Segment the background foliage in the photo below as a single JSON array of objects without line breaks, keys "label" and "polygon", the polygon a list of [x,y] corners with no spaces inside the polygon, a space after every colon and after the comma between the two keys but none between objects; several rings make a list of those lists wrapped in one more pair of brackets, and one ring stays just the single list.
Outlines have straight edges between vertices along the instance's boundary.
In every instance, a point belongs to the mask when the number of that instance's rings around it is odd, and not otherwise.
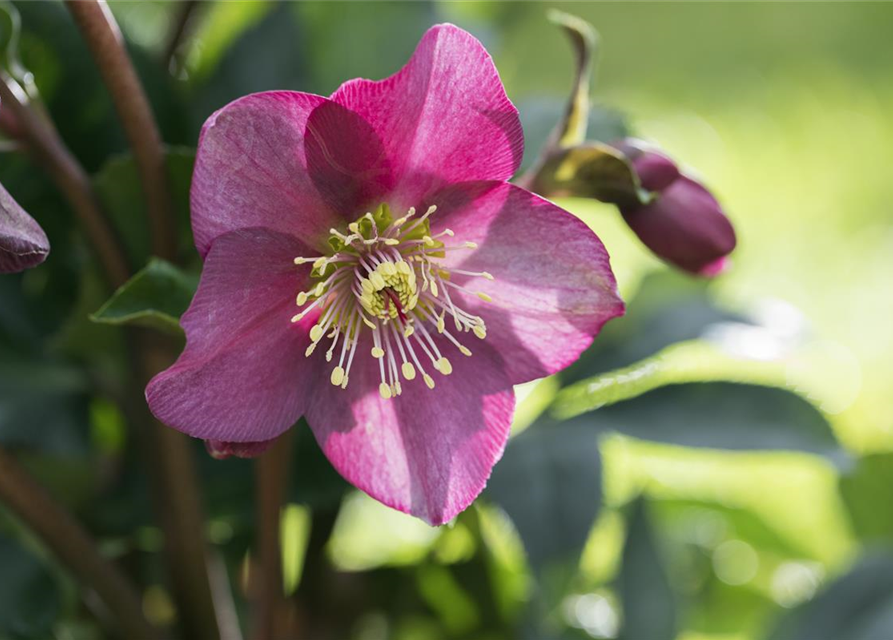
[{"label": "background foliage", "polygon": [[[411,640],[447,638],[620,638],[634,640],[886,640],[893,637],[893,402],[893,335],[889,327],[893,309],[893,51],[889,39],[893,4],[572,4],[562,7],[593,22],[603,38],[591,137],[612,140],[627,126],[698,169],[728,208],[741,236],[732,271],[709,284],[671,272],[642,249],[611,207],[581,200],[561,202],[595,229],[608,247],[630,313],[610,325],[580,362],[558,376],[522,387],[514,436],[483,498],[451,526],[435,529],[379,505],[345,485],[324,460],[305,425],[298,425],[293,478],[282,523],[285,590],[312,616],[318,637]],[[46,264],[25,274],[0,278],[0,439],[86,524],[111,556],[144,585],[143,604],[149,618],[167,624],[175,614],[157,559],[163,540],[149,509],[148,490],[117,402],[127,375],[118,321],[147,297],[166,301],[141,320],[168,329],[187,303],[199,269],[189,241],[182,244],[193,269],[184,276],[155,261],[149,277],[109,311],[94,264],[65,204],[46,178],[21,153],[2,152],[0,181],[45,228],[54,249]],[[188,183],[197,131],[210,112],[247,92],[284,87],[328,95],[347,77],[384,77],[404,63],[427,26],[453,21],[483,39],[523,117],[529,155],[536,151],[559,114],[572,77],[571,51],[540,3],[202,2],[194,31],[169,69],[161,57],[177,8],[173,3],[112,3],[170,148],[168,165],[184,237],[188,238]],[[91,173],[100,197],[115,219],[135,270],[146,266],[150,253],[134,207],[141,207],[135,171],[105,90],[66,11],[56,3],[21,2],[21,53],[63,137]],[[19,522],[0,507],[0,639],[92,640],[105,636],[73,580]],[[210,460],[196,445],[208,512],[207,537],[225,561],[242,614],[254,509],[250,462]]]}]

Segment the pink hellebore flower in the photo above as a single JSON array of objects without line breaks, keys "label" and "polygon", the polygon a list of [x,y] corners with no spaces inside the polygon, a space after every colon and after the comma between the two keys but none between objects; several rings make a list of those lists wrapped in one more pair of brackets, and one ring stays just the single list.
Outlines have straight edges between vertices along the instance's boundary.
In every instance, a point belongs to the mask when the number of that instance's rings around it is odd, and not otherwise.
[{"label": "pink hellebore flower", "polygon": [[10,273],[22,271],[42,263],[46,258],[50,249],[48,239],[40,226],[13,198],[0,184],[0,273]]},{"label": "pink hellebore flower", "polygon": [[544,199],[506,182],[518,168],[524,144],[517,111],[507,98],[489,54],[475,38],[450,24],[429,29],[406,67],[382,82],[357,79],[345,83],[329,98],[298,92],[264,92],[236,100],[208,118],[200,139],[191,194],[192,221],[197,247],[205,262],[200,287],[182,322],[189,341],[178,361],[151,381],[146,394],[153,413],[168,425],[206,441],[213,455],[255,455],[304,414],[325,454],[346,479],[381,502],[437,525],[450,520],[481,492],[506,443],[514,407],[513,385],[553,373],[577,359],[606,321],[624,312],[606,252],[598,238],[579,220]]}]

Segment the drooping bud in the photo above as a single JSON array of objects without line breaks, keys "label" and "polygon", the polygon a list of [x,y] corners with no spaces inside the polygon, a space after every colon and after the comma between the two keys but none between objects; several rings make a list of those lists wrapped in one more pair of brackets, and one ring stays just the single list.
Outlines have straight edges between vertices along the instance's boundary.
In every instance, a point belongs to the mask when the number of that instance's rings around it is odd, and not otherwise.
[{"label": "drooping bud", "polygon": [[44,261],[50,249],[48,240],[44,232],[35,220],[29,216],[4,188],[0,184],[0,273],[15,273],[36,266]]},{"label": "drooping bud", "polygon": [[727,255],[736,247],[736,238],[733,226],[714,196],[698,181],[683,174],[672,160],[659,152],[642,147],[638,141],[626,140],[616,146],[631,160],[643,188],[652,193],[653,199],[646,204],[620,206],[621,212],[626,222],[644,244],[660,258],[688,272],[707,277],[718,275],[727,264]]}]

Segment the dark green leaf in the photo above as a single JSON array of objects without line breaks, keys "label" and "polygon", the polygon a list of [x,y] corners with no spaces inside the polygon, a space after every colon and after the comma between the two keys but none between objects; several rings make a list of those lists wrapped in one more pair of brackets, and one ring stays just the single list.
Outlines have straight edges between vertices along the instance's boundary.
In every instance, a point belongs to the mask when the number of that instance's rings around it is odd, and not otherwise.
[{"label": "dark green leaf", "polygon": [[587,426],[565,424],[531,427],[509,442],[504,457],[496,466],[488,485],[488,496],[503,508],[515,524],[525,546],[531,566],[540,573],[549,566],[575,566],[601,506],[601,466],[596,433]]},{"label": "dark green leaf", "polygon": [[[106,162],[93,179],[94,188],[113,222],[125,245],[132,265],[144,265],[150,256],[150,238],[145,201],[136,164],[130,153],[115,156]],[[184,148],[172,148],[167,150],[165,158],[174,212],[179,227],[180,245],[184,255],[193,255],[191,232],[189,225],[189,193],[195,154],[193,150]]]},{"label": "dark green leaf", "polygon": [[57,362],[14,359],[5,353],[0,353],[0,440],[4,445],[37,449],[57,453],[86,452],[88,445],[88,404],[86,394],[88,386],[85,375],[78,369]]},{"label": "dark green leaf", "polygon": [[888,640],[893,637],[893,556],[877,554],[865,557],[847,574],[832,584],[814,600],[796,609],[786,616],[770,636],[768,640]]},{"label": "dark green leaf", "polygon": [[0,534],[0,594],[0,633],[8,634],[14,637],[31,638],[51,638],[51,628],[60,611],[61,597],[57,584],[40,559],[31,551],[7,536]]},{"label": "dark green leaf", "polygon": [[623,553],[622,564],[617,586],[623,606],[623,640],[674,640],[677,631],[675,599],[647,515],[644,501],[640,500],[633,504],[628,524],[626,541]]},{"label": "dark green leaf", "polygon": [[778,388],[722,382],[670,385],[654,390],[634,399],[609,406],[574,419],[575,423],[588,424],[601,430],[614,431],[642,439],[686,446],[738,450],[786,450],[803,451],[823,455],[838,463],[846,458],[826,418],[810,403],[794,393]]},{"label": "dark green leaf", "polygon": [[91,318],[95,322],[117,325],[132,324],[155,329],[178,335],[182,334],[178,319],[188,307],[197,286],[198,280],[196,276],[184,273],[169,263],[153,257],[147,266],[116,291],[113,295]]}]

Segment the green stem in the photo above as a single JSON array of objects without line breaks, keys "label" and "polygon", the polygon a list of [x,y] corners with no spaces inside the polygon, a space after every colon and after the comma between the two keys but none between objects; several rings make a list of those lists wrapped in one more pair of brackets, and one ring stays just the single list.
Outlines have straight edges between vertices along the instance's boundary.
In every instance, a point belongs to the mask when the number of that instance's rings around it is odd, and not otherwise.
[{"label": "green stem", "polygon": [[10,454],[0,448],[0,498],[53,552],[81,582],[95,590],[115,619],[123,635],[128,638],[143,640],[161,639],[162,635],[144,616],[139,595],[134,587],[115,565],[99,555],[94,542],[72,515],[54,500],[18,463]]}]

